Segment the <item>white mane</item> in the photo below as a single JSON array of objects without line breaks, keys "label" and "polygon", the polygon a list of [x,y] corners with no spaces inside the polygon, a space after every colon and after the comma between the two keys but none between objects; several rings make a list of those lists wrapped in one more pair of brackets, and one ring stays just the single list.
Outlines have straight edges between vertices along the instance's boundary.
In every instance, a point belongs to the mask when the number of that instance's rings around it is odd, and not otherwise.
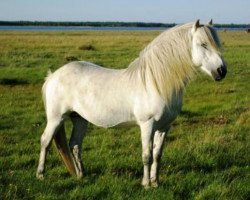
[{"label": "white mane", "polygon": [[[139,57],[132,62],[129,66],[127,70],[132,79],[134,73],[139,73],[143,83],[146,90],[147,88],[147,84],[151,84],[163,99],[167,102],[171,99],[173,94],[183,88],[187,82],[192,76],[196,70],[193,64],[191,56],[191,44],[192,40],[191,35],[191,29],[194,23],[189,23],[181,26],[177,26],[166,31],[161,34],[156,38],[140,53]],[[211,33],[210,27],[203,26],[205,31],[201,32],[209,43],[215,40],[213,32]],[[217,40],[213,43],[217,44]]]}]

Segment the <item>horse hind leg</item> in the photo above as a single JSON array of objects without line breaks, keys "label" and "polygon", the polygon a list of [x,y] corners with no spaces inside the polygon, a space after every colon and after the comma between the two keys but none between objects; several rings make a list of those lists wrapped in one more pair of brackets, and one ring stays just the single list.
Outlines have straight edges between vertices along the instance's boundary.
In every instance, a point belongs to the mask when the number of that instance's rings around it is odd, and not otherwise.
[{"label": "horse hind leg", "polygon": [[45,162],[48,150],[52,141],[53,137],[57,131],[59,127],[60,127],[62,122],[61,118],[53,120],[48,120],[46,127],[41,137],[41,148],[39,162],[36,175],[38,179],[43,179],[45,168]]},{"label": "horse hind leg", "polygon": [[74,112],[70,114],[70,117],[72,121],[73,125],[72,133],[69,144],[73,156],[74,164],[75,162],[77,176],[80,178],[83,176],[83,170],[84,172],[81,155],[82,149],[82,144],[85,133],[87,129],[87,126],[88,122],[83,118],[75,112]]}]

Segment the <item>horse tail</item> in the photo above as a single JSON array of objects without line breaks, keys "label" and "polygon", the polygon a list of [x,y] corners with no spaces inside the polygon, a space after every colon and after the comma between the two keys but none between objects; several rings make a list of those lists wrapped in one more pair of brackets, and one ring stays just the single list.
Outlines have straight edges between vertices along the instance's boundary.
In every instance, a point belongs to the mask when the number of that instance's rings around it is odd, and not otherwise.
[{"label": "horse tail", "polygon": [[76,176],[77,174],[76,170],[76,166],[73,160],[73,157],[70,151],[69,147],[67,143],[65,131],[64,126],[64,124],[62,124],[58,130],[54,137],[55,144],[60,155],[66,167],[70,174]]}]

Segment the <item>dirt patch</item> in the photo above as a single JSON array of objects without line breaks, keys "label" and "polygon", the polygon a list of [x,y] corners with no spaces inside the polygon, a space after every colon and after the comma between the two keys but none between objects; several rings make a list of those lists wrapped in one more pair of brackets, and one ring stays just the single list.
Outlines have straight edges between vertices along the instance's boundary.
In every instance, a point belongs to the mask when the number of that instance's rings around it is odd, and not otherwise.
[{"label": "dirt patch", "polygon": [[208,118],[207,123],[210,124],[222,125],[227,124],[229,123],[229,119],[225,116],[221,115],[219,116]]},{"label": "dirt patch", "polygon": [[77,49],[81,50],[92,51],[96,50],[96,49],[93,45],[89,44],[84,45],[79,46],[79,48]]}]

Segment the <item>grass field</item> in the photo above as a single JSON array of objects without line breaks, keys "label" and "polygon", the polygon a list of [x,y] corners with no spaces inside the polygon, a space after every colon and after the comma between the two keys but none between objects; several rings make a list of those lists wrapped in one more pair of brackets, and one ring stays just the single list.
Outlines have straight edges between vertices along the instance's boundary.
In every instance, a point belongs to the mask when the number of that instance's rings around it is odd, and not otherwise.
[{"label": "grass field", "polygon": [[[87,60],[105,66],[113,68],[125,68],[139,53],[159,32],[9,32],[1,31],[0,36],[0,199],[169,199],[250,199],[250,193],[250,86],[250,35],[243,32],[220,32],[224,50],[225,59],[228,66],[228,74],[224,81],[217,83],[205,75],[199,74],[188,86],[185,93],[183,111],[174,123],[167,137],[167,142],[162,159],[162,168],[160,174],[161,186],[156,189],[145,190],[141,187],[142,169],[140,136],[138,128],[122,129],[103,129],[90,125],[87,136],[84,141],[83,157],[86,171],[85,177],[81,181],[69,176],[58,155],[55,148],[51,148],[47,161],[47,170],[43,181],[37,180],[35,176],[40,148],[40,137],[46,124],[41,94],[41,87],[48,70],[54,70],[72,60]],[[70,133],[71,123],[67,122],[67,132]]]}]

